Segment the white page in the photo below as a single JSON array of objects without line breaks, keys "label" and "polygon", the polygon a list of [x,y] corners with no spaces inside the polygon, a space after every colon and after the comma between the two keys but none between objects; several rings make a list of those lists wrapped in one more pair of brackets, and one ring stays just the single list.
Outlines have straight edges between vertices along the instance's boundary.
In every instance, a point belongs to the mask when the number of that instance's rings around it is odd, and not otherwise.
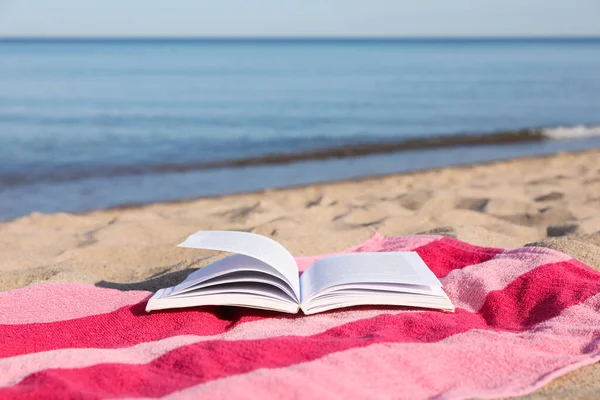
[{"label": "white page", "polygon": [[176,293],[176,295],[191,292],[196,292],[199,290],[208,288],[212,289],[217,288],[221,285],[233,283],[266,283],[279,289],[289,297],[290,301],[297,303],[294,293],[287,283],[281,279],[277,277],[260,272],[244,270],[225,274],[212,278],[211,278]]},{"label": "white page", "polygon": [[228,295],[229,294],[250,294],[260,296],[262,296],[295,304],[295,300],[288,295],[283,291],[269,284],[258,282],[235,282],[216,286],[212,286],[197,290],[194,290],[177,294],[172,294],[168,297],[172,299],[178,298],[206,296],[216,294]]},{"label": "white page", "polygon": [[420,307],[453,311],[454,307],[451,302],[447,297],[438,297],[425,295],[396,293],[384,295],[380,294],[363,294],[345,295],[337,299],[329,299],[321,301],[317,298],[316,302],[311,302],[302,306],[303,312],[308,315],[339,308],[369,305],[382,305],[403,306]]},{"label": "white page", "polygon": [[297,265],[292,255],[281,245],[273,240],[263,236],[251,233],[231,231],[199,231],[186,239],[179,247],[195,248],[202,249],[223,251],[241,254],[261,261],[281,272],[286,281],[293,290],[296,297],[299,302],[300,296],[298,273]]},{"label": "white page", "polygon": [[151,311],[165,309],[182,308],[211,305],[248,307],[289,313],[297,313],[299,307],[298,304],[267,297],[263,295],[231,293],[221,294],[212,294],[204,296],[200,296],[165,298],[164,295],[165,290],[161,289],[149,300],[146,307],[146,311]]},{"label": "white page", "polygon": [[348,284],[375,283],[391,283],[425,285],[441,287],[441,283],[429,269],[415,252],[381,252],[377,253],[353,253],[330,256],[320,260],[309,267],[301,277],[301,295],[302,303],[308,302],[313,297],[328,288],[334,286]]},{"label": "white page", "polygon": [[180,294],[201,287],[205,283],[213,281],[229,281],[244,282],[244,273],[250,273],[257,276],[262,276],[264,280],[272,281],[274,285],[279,287],[293,298],[295,297],[293,289],[287,282],[282,273],[269,265],[257,259],[240,254],[235,254],[216,261],[190,274],[185,280],[174,287],[172,294]]},{"label": "white page", "polygon": [[366,293],[372,292],[383,293],[389,292],[392,293],[412,293],[437,296],[440,293],[434,289],[438,288],[441,292],[441,288],[425,285],[419,285],[396,283],[350,283],[339,285],[331,286],[319,292],[313,299],[318,298],[320,299],[329,296],[335,296],[341,293],[349,293],[353,291],[358,291]]},{"label": "white page", "polygon": [[341,302],[353,297],[358,297],[383,298],[391,296],[391,297],[408,298],[418,298],[424,301],[443,299],[449,299],[440,287],[435,287],[435,290],[426,292],[421,290],[417,291],[407,290],[401,290],[395,291],[389,290],[367,289],[358,287],[350,289],[343,285],[344,289],[337,290],[330,292],[325,291],[315,297],[309,302],[309,306],[312,307],[316,304]]}]

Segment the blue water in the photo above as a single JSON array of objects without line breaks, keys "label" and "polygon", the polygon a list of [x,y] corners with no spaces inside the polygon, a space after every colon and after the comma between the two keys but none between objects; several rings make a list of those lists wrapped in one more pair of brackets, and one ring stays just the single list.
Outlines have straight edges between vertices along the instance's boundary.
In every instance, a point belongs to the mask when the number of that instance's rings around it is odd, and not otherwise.
[{"label": "blue water", "polygon": [[[182,165],[284,152],[297,152],[347,144],[464,133],[488,133],[525,128],[600,124],[600,39],[565,40],[472,40],[264,41],[0,41],[0,218],[11,218],[31,212],[78,211],[122,204],[174,199],[407,170],[465,162],[600,146],[598,137],[528,144],[433,151],[437,156],[408,154],[361,157],[354,159],[306,162],[283,166],[263,166],[165,174],[157,173],[162,165]],[[118,173],[130,166],[136,166],[136,175]]]}]

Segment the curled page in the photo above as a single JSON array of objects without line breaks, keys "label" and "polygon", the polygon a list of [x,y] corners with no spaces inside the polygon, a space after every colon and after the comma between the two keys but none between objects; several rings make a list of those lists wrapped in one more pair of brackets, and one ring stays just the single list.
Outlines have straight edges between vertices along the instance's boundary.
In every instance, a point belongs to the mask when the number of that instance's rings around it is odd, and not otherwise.
[{"label": "curled page", "polygon": [[271,239],[263,236],[247,232],[229,231],[200,231],[190,236],[177,247],[194,248],[230,252],[247,256],[263,262],[269,265],[279,271],[293,290],[299,303],[300,296],[298,272],[298,268],[294,258],[282,245]]}]

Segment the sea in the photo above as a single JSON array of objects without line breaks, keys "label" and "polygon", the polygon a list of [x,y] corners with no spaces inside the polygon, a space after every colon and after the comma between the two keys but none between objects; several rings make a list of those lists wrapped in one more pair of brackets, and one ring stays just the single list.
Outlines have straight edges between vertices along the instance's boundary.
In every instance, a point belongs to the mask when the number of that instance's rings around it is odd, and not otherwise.
[{"label": "sea", "polygon": [[600,147],[600,38],[488,39],[431,39],[54,39],[0,40],[0,219],[8,220],[34,212],[73,212],[300,185],[431,168]]}]

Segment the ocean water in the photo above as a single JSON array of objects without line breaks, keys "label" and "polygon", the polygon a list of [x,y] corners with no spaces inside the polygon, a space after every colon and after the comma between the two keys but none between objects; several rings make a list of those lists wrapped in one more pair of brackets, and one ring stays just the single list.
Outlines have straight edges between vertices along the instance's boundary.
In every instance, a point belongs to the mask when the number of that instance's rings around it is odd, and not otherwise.
[{"label": "ocean water", "polygon": [[[178,199],[395,172],[494,159],[600,147],[600,39],[549,39],[531,40],[147,40],[0,41],[0,219],[12,218],[32,212],[78,211],[129,204]],[[330,158],[325,149],[368,146],[381,142],[401,152],[386,153],[386,145],[348,158]],[[519,139],[508,145],[497,133],[508,130]],[[477,139],[466,143],[451,141],[464,135],[477,135]],[[449,138],[434,145],[422,145],[431,137]],[[519,132],[523,129],[536,133],[535,141]],[[293,164],[280,154],[299,154]]]}]

